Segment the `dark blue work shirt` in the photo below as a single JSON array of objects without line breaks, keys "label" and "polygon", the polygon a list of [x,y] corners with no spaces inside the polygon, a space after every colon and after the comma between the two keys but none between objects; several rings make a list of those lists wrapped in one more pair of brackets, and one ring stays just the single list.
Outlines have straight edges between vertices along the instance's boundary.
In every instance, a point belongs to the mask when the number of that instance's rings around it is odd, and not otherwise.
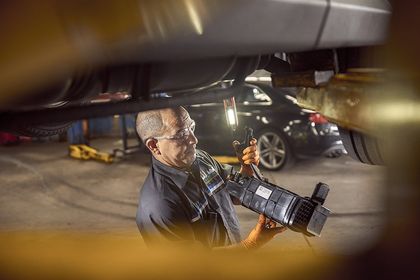
[{"label": "dark blue work shirt", "polygon": [[190,172],[177,169],[164,164],[152,157],[152,166],[141,190],[140,195],[136,221],[141,234],[148,245],[164,240],[169,241],[197,241],[208,247],[222,246],[241,242],[239,222],[231,198],[224,186],[224,181],[232,171],[232,167],[228,165],[222,165],[204,151],[197,150],[197,156]]}]

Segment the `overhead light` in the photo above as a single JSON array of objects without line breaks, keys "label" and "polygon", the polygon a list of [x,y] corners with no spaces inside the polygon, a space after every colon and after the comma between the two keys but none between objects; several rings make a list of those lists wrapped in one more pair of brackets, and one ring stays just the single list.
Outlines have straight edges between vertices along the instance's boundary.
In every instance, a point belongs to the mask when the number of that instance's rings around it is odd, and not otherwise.
[{"label": "overhead light", "polygon": [[245,81],[255,82],[259,80],[258,79],[257,77],[246,77]]},{"label": "overhead light", "polygon": [[259,77],[250,76],[246,77],[245,81],[252,82],[259,82],[257,81],[264,82],[271,82],[271,77]]}]

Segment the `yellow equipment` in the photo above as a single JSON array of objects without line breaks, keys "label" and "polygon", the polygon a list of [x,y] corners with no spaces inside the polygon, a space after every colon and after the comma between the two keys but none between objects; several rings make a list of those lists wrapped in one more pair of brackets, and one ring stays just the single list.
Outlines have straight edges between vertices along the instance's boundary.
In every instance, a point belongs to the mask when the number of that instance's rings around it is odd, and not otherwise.
[{"label": "yellow equipment", "polygon": [[227,156],[214,156],[212,157],[221,163],[228,164],[239,164],[239,159],[238,161],[237,157]]},{"label": "yellow equipment", "polygon": [[70,145],[69,148],[69,156],[73,158],[85,160],[93,159],[105,162],[106,163],[112,163],[114,158],[113,155],[106,153],[100,152],[97,150],[93,148],[83,144],[81,145]]}]

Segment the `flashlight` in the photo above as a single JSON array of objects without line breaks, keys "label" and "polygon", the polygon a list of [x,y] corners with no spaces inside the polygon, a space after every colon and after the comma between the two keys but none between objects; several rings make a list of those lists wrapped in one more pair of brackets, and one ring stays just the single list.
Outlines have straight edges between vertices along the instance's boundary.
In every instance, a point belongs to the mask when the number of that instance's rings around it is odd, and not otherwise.
[{"label": "flashlight", "polygon": [[235,99],[234,97],[230,97],[229,99],[224,99],[223,104],[224,102],[224,106],[226,117],[227,123],[233,132],[234,131],[237,129],[238,125],[238,119],[237,115]]},{"label": "flashlight", "polygon": [[[232,132],[232,137],[238,126],[238,119],[237,115],[235,99],[234,97],[230,97],[229,99],[224,99],[224,107],[228,126],[230,127]],[[245,127],[245,138],[243,142],[239,145],[237,153],[241,155],[244,149],[250,145],[250,142],[253,137],[253,129],[249,127]],[[261,180],[265,180],[258,168],[258,167],[253,164],[250,164],[251,167],[254,173],[255,177]]]}]

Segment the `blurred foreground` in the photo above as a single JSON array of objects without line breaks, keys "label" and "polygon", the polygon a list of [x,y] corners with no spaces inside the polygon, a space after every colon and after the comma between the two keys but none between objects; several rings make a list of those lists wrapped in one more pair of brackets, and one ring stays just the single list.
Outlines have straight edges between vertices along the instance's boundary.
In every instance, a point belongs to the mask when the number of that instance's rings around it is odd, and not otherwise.
[{"label": "blurred foreground", "polygon": [[[323,229],[321,237],[304,239],[301,234],[289,230],[279,235],[266,246],[255,252],[212,252],[195,248],[165,248],[159,251],[146,249],[135,223],[135,216],[139,189],[149,169],[149,155],[138,153],[110,164],[94,161],[78,161],[67,156],[67,143],[46,143],[24,143],[18,146],[0,148],[0,174],[2,181],[0,192],[0,242],[2,249],[0,256],[0,278],[8,279],[49,278],[89,278],[104,279],[127,278],[198,278],[274,278],[290,276],[338,278],[335,271],[354,256],[368,252],[379,243],[384,232],[384,167],[366,166],[347,157],[332,159],[322,158],[299,162],[291,169],[280,172],[263,172],[270,181],[301,195],[310,195],[315,184],[322,180],[332,187],[325,205],[334,212]],[[256,223],[258,215],[240,206],[236,208],[240,219],[242,236],[246,236]],[[117,138],[107,138],[92,141],[91,145],[103,151],[109,151],[121,145]]]}]

